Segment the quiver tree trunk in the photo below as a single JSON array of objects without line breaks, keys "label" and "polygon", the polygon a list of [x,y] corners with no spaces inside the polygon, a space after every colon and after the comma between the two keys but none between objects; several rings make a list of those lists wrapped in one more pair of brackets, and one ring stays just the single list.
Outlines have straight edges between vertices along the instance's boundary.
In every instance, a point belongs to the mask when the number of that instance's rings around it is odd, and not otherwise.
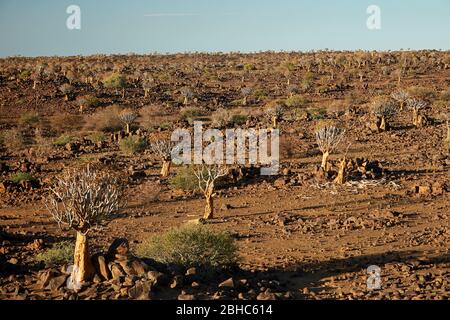
[{"label": "quiver tree trunk", "polygon": [[126,133],[129,134],[130,132],[130,124],[128,123],[126,123]]},{"label": "quiver tree trunk", "polygon": [[186,105],[188,104],[188,97],[184,97],[184,99],[183,104]]},{"label": "quiver tree trunk", "polygon": [[74,267],[72,273],[72,280],[77,284],[81,284],[87,281],[91,280],[94,274],[94,269],[90,259],[89,253],[88,240],[86,235],[81,232],[77,232],[75,249],[74,256]]},{"label": "quiver tree trunk", "polygon": [[327,151],[323,153],[321,167],[325,173],[326,171],[327,173],[327,164],[329,156],[329,151]]},{"label": "quiver tree trunk", "polygon": [[170,159],[163,159],[163,163],[161,171],[161,176],[164,177],[168,177],[170,173],[171,161]]},{"label": "quiver tree trunk", "polygon": [[148,96],[149,89],[148,91],[148,89],[144,89],[144,98],[147,98]]},{"label": "quiver tree trunk", "polygon": [[212,182],[207,188],[205,192],[205,197],[206,203],[205,208],[204,219],[212,219],[214,216],[213,194],[214,189],[214,185]]},{"label": "quiver tree trunk", "polygon": [[126,92],[125,88],[122,88],[122,99],[126,98],[125,97],[125,92]]},{"label": "quiver tree trunk", "polygon": [[247,105],[247,97],[244,97],[242,101],[242,105],[245,106]]},{"label": "quiver tree trunk", "polygon": [[347,161],[345,157],[344,158],[340,163],[337,177],[335,178],[334,182],[338,184],[344,184],[346,181],[346,173]]},{"label": "quiver tree trunk", "polygon": [[277,116],[273,116],[272,118],[272,122],[273,128],[277,128],[278,124],[278,118]]},{"label": "quiver tree trunk", "polygon": [[415,109],[413,109],[413,116],[412,121],[414,126],[418,127],[419,125],[419,120],[418,111]]},{"label": "quiver tree trunk", "polygon": [[389,130],[389,126],[388,125],[385,117],[383,115],[380,120],[379,118],[379,130],[381,131],[385,131]]},{"label": "quiver tree trunk", "polygon": [[37,81],[33,81],[33,85],[32,89],[35,90],[37,85]]}]

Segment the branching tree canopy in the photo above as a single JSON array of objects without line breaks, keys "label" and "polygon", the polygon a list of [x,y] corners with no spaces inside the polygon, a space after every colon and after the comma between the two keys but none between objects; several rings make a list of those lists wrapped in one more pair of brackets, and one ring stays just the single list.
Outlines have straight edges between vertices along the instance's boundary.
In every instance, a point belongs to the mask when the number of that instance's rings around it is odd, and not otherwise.
[{"label": "branching tree canopy", "polygon": [[87,235],[92,228],[101,227],[100,223],[105,220],[111,218],[113,214],[119,210],[121,202],[121,193],[116,179],[106,173],[101,173],[88,168],[66,172],[62,177],[58,178],[55,186],[50,189],[51,193],[45,203],[47,208],[60,227],[66,226],[76,231],[76,243],[74,257],[74,272],[73,277],[77,282],[82,283],[90,279],[93,274],[93,268],[90,259]]}]

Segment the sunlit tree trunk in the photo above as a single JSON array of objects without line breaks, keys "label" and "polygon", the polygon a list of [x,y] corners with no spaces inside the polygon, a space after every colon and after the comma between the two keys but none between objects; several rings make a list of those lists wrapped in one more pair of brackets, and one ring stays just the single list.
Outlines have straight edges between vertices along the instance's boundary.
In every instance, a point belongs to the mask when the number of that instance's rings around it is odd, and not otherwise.
[{"label": "sunlit tree trunk", "polygon": [[161,171],[161,176],[164,177],[168,177],[170,172],[171,162],[170,160],[164,159]]},{"label": "sunlit tree trunk", "polygon": [[322,158],[321,168],[326,172],[327,170],[327,164],[329,156],[329,152],[327,151],[328,152],[324,152]]},{"label": "sunlit tree trunk", "polygon": [[347,161],[345,157],[344,158],[340,163],[338,174],[334,181],[335,183],[340,184],[344,184],[346,181],[346,173]]},{"label": "sunlit tree trunk", "polygon": [[214,216],[213,194],[214,189],[214,185],[212,182],[208,187],[205,193],[205,197],[206,203],[205,208],[204,219],[212,219]]},{"label": "sunlit tree trunk", "polygon": [[81,232],[77,232],[75,248],[74,259],[74,267],[72,273],[72,279],[77,283],[81,284],[85,282],[90,280],[94,274],[94,269],[90,259],[88,243],[87,236]]}]

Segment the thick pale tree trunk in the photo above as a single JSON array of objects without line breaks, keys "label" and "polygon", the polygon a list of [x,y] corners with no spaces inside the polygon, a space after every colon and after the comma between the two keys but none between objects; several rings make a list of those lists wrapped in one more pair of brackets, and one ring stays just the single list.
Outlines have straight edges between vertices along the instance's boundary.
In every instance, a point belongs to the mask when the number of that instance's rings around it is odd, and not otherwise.
[{"label": "thick pale tree trunk", "polygon": [[381,119],[380,130],[385,131],[386,131],[388,127],[387,126],[386,120],[384,116]]},{"label": "thick pale tree trunk", "polygon": [[88,243],[86,235],[80,232],[77,232],[76,243],[75,247],[74,260],[74,267],[72,273],[72,278],[76,283],[81,284],[87,281],[91,280],[94,274],[94,268],[90,260]]},{"label": "thick pale tree trunk", "polygon": [[417,127],[419,126],[418,119],[418,111],[414,109],[413,110],[413,117],[412,122],[413,120],[413,125]]},{"label": "thick pale tree trunk", "polygon": [[327,163],[329,156],[329,152],[327,151],[328,152],[324,152],[322,158],[321,168],[326,172],[327,172]]},{"label": "thick pale tree trunk", "polygon": [[126,98],[125,97],[125,93],[126,91],[124,87],[122,90],[122,99]]},{"label": "thick pale tree trunk", "polygon": [[34,80],[32,89],[35,90],[36,89],[37,81],[35,81]]},{"label": "thick pale tree trunk", "polygon": [[185,97],[184,98],[183,104],[186,105],[188,104],[188,99],[189,98]]},{"label": "thick pale tree trunk", "polygon": [[164,177],[168,177],[170,173],[171,161],[171,160],[164,159],[161,171],[161,176]]},{"label": "thick pale tree trunk", "polygon": [[277,129],[278,123],[278,118],[275,116],[272,117],[272,122],[274,130],[276,127]]},{"label": "thick pale tree trunk", "polygon": [[213,194],[214,189],[214,185],[212,184],[210,184],[205,193],[205,197],[206,203],[205,208],[204,219],[209,220],[207,219],[212,219],[214,216]]},{"label": "thick pale tree trunk", "polygon": [[130,125],[128,122],[126,125],[126,133],[129,134],[130,132]]},{"label": "thick pale tree trunk", "polygon": [[344,158],[340,163],[338,174],[334,181],[335,183],[340,184],[344,184],[346,181],[346,173],[347,161],[345,157]]},{"label": "thick pale tree trunk", "polygon": [[147,98],[148,96],[148,91],[150,90],[145,89],[144,92],[144,98]]}]

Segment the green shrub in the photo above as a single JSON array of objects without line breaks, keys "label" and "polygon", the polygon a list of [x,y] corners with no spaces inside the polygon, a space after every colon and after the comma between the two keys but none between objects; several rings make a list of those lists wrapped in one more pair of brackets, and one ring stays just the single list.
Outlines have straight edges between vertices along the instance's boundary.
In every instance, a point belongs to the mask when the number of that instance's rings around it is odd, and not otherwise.
[{"label": "green shrub", "polygon": [[37,113],[33,112],[26,112],[22,114],[21,115],[19,121],[20,124],[25,125],[31,125],[35,124],[39,122],[39,116]]},{"label": "green shrub", "polygon": [[121,151],[125,153],[130,155],[135,153],[142,152],[147,146],[147,142],[145,139],[138,136],[130,136],[121,140],[119,146]]},{"label": "green shrub", "polygon": [[89,108],[96,107],[98,106],[100,102],[98,98],[92,95],[85,95],[77,98],[77,104],[85,108]]},{"label": "green shrub", "polygon": [[62,242],[56,244],[51,248],[47,249],[43,252],[36,255],[35,260],[44,262],[47,266],[66,263],[69,264],[73,262],[74,245],[69,242]]},{"label": "green shrub", "polygon": [[36,180],[30,173],[22,172],[17,172],[17,173],[12,176],[11,175],[10,181],[11,181],[16,184],[20,184],[23,181],[35,182]]},{"label": "green shrub", "polygon": [[31,75],[31,71],[29,70],[26,70],[22,71],[19,75],[19,79],[24,80],[30,79],[29,78]]},{"label": "green shrub", "polygon": [[105,78],[103,81],[105,88],[110,88],[117,89],[122,88],[126,86],[126,82],[124,77],[120,74],[116,73],[113,73]]},{"label": "green shrub", "polygon": [[230,123],[230,124],[235,125],[242,125],[246,123],[247,119],[247,115],[241,114],[234,114],[231,116]]},{"label": "green shrub", "polygon": [[312,120],[320,120],[324,119],[327,113],[327,112],[326,108],[320,108],[316,109],[310,109],[307,111],[309,116]]},{"label": "green shrub", "polygon": [[179,169],[176,174],[173,178],[171,178],[169,182],[172,187],[186,191],[193,191],[198,189],[198,180],[194,173],[194,168],[191,166],[184,166],[180,168]]},{"label": "green shrub", "polygon": [[285,100],[285,104],[287,107],[291,107],[296,108],[305,106],[308,102],[308,100],[302,96],[300,95],[294,95]]},{"label": "green shrub", "polygon": [[199,267],[207,270],[216,269],[229,266],[235,263],[237,259],[237,247],[231,236],[227,233],[217,233],[202,225],[186,224],[187,225],[172,229],[162,235],[151,237],[138,246],[137,250],[137,254],[142,257],[151,258],[162,263],[171,263],[183,266],[187,268],[192,267]]},{"label": "green shrub", "polygon": [[68,135],[63,135],[65,134],[61,135],[61,136],[54,140],[53,145],[58,146],[64,146],[68,143],[70,143],[73,139],[74,138]]},{"label": "green shrub", "polygon": [[96,143],[107,140],[106,139],[105,134],[101,132],[93,132],[87,136],[87,139],[91,141],[92,143]]},{"label": "green shrub", "polygon": [[182,120],[187,121],[190,125],[200,117],[204,115],[204,114],[201,109],[193,107],[189,107],[181,110],[180,116]]}]

